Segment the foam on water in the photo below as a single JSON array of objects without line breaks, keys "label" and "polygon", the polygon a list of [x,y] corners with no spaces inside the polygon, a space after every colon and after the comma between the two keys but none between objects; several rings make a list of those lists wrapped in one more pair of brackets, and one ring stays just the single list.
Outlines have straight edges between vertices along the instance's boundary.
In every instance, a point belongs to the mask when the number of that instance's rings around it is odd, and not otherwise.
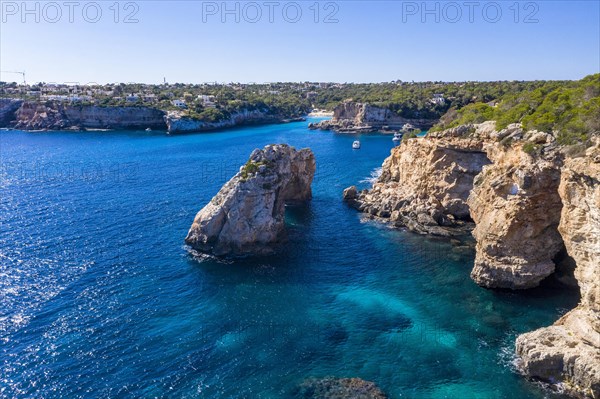
[{"label": "foam on water", "polygon": [[370,185],[371,185],[377,182],[382,173],[382,167],[378,167],[371,171],[370,177],[360,180],[360,183],[366,183]]}]

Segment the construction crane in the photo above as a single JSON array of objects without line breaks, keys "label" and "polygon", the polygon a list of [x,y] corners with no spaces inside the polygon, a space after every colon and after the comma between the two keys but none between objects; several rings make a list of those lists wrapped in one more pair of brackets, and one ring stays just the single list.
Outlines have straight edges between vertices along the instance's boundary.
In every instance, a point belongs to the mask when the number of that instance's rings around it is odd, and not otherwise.
[{"label": "construction crane", "polygon": [[26,71],[0,71],[0,73],[7,73],[18,74],[22,75],[23,79],[23,85],[26,85],[25,72]]}]

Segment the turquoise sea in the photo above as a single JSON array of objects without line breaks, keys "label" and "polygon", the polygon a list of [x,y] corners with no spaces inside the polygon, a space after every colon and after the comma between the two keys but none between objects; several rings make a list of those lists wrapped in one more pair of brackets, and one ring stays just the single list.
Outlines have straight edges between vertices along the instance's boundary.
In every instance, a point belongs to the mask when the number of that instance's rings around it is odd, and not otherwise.
[{"label": "turquoise sea", "polygon": [[[365,220],[341,202],[342,189],[355,183],[365,187],[393,146],[391,136],[375,135],[361,136],[362,150],[350,149],[355,136],[307,130],[308,121],[203,134],[168,136],[161,132],[0,132],[0,398],[294,398],[295,387],[307,377],[359,377],[374,382],[392,398],[557,398],[561,396],[519,376],[513,367],[514,338],[520,333],[549,325],[577,303],[577,295],[548,280],[543,287],[525,292],[491,291],[476,286],[469,277],[474,257],[472,250],[455,250],[448,242],[434,240]],[[313,148],[318,163],[310,205],[286,209],[290,243],[276,256],[226,261],[192,257],[182,242],[196,214],[247,159],[252,150],[274,142]]]}]

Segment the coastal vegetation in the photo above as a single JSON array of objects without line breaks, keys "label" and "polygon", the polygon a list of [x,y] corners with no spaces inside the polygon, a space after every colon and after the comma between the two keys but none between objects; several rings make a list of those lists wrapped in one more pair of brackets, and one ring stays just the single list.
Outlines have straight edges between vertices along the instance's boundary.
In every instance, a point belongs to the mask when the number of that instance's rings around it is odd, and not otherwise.
[{"label": "coastal vegetation", "polygon": [[226,84],[169,84],[157,85],[135,84],[87,85],[83,86],[40,84],[25,86],[0,81],[0,97],[44,102],[52,100],[72,104],[106,106],[151,107],[167,111],[178,110],[185,116],[198,120],[213,123],[228,119],[234,114],[256,110],[282,118],[296,118],[307,114],[313,108],[331,110],[347,99],[391,110],[401,118],[439,120],[433,131],[470,123],[478,123],[488,120],[496,120],[498,130],[518,121],[527,129],[553,132],[560,144],[569,145],[588,141],[590,132],[600,131],[600,73],[577,81],[509,81],[487,82],[407,82],[398,81],[366,84],[342,83],[319,83],[313,82],[253,84],[230,83]]},{"label": "coastal vegetation", "polygon": [[[435,131],[470,123],[479,123],[489,120],[496,120],[496,129],[501,130],[513,123],[522,123],[524,130],[535,130],[547,132],[555,135],[559,144],[568,146],[588,142],[591,135],[600,133],[600,74],[594,74],[579,81],[569,82],[546,82],[532,90],[526,89],[510,92],[502,96],[494,103],[475,102],[460,108],[451,108],[431,130]],[[533,148],[528,148],[529,152],[534,153]]]}]

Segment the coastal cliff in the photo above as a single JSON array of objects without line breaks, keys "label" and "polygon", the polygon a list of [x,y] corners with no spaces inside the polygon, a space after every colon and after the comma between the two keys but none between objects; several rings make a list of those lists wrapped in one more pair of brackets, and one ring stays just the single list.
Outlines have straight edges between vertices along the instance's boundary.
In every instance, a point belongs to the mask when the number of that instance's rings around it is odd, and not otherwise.
[{"label": "coastal cliff", "polygon": [[600,145],[587,150],[586,157],[567,159],[562,171],[559,192],[563,205],[560,220],[559,230],[568,252],[576,261],[575,275],[581,292],[580,304],[561,318],[554,325],[518,336],[516,347],[517,353],[521,358],[522,371],[527,375],[552,382],[562,381],[568,391],[576,395],[596,398],[600,397]]},{"label": "coastal cliff", "polygon": [[519,128],[514,128],[513,137],[521,136],[524,142],[534,143],[539,146],[545,156],[535,156],[524,152],[522,142],[507,146],[495,141],[486,145],[486,152],[492,163],[485,166],[477,178],[467,201],[471,216],[476,224],[473,234],[477,242],[475,264],[471,276],[476,283],[484,287],[519,289],[534,287],[556,270],[553,259],[563,247],[563,242],[558,231],[562,203],[558,193],[561,172],[562,158],[557,151],[552,151],[554,140],[552,136],[535,132],[525,133]]},{"label": "coastal cliff", "polygon": [[344,191],[344,199],[353,207],[364,213],[387,220],[399,227],[404,226],[415,232],[444,236],[461,235],[469,232],[470,217],[467,199],[472,189],[475,176],[479,174],[484,166],[490,163],[483,148],[483,138],[488,137],[493,128],[493,124],[485,124],[460,126],[440,133],[433,133],[422,139],[415,138],[406,140],[399,146],[393,149],[391,155],[384,161],[381,176],[371,189],[357,192],[355,186]]},{"label": "coastal cliff", "polygon": [[20,104],[18,108],[14,109],[14,117],[4,126],[23,130],[98,129],[143,129],[147,128],[158,129],[166,129],[163,111],[148,107],[104,107],[89,105],[69,105],[56,102],[47,102],[43,103],[26,101]]},{"label": "coastal cliff", "polygon": [[460,235],[474,227],[472,234],[476,241],[476,257],[471,276],[476,283],[487,288],[524,289],[534,287],[563,266],[555,263],[564,250],[575,261],[574,278],[581,291],[581,303],[552,326],[522,335],[517,340],[516,348],[524,374],[553,383],[564,383],[573,395],[600,398],[600,140],[591,136],[595,145],[576,157],[569,157],[553,135],[536,131],[524,131],[519,123],[497,131],[494,122],[468,124],[429,134],[426,138],[407,139],[384,161],[382,175],[371,189],[359,192],[354,186],[344,190],[343,198],[350,205],[365,213],[424,234],[451,236]]},{"label": "coastal cliff", "polygon": [[287,145],[269,145],[262,149],[254,150],[249,160],[231,180],[225,184],[213,199],[197,214],[185,240],[187,244],[198,251],[210,253],[219,256],[227,255],[268,254],[274,252],[275,246],[285,240],[284,207],[286,203],[304,202],[312,198],[311,185],[315,171],[315,160],[311,149],[297,150]]},{"label": "coastal cliff", "polygon": [[164,111],[160,109],[148,106],[103,106],[63,103],[54,101],[40,102],[4,99],[0,99],[0,127],[4,127],[25,130],[62,130],[109,129],[113,130],[136,129],[146,129],[165,130],[171,133],[181,133],[209,131],[237,126],[276,123],[282,123],[304,119],[299,117],[289,117],[272,112],[268,109],[260,110],[253,110],[243,109],[230,114],[224,119],[213,121],[207,121],[191,117],[182,111]]},{"label": "coastal cliff", "polygon": [[227,118],[223,120],[212,122],[195,119],[188,116],[182,111],[170,111],[165,116],[165,120],[167,127],[168,133],[180,133],[199,132],[227,128],[235,126],[290,122],[294,120],[302,120],[302,118],[287,118],[273,114],[266,110],[241,110],[241,111],[233,113]]},{"label": "coastal cliff", "polygon": [[383,163],[381,176],[371,189],[358,192],[354,186],[346,189],[343,195],[345,202],[363,213],[389,221],[398,227],[405,227],[418,233],[445,236],[459,236],[471,232],[476,241],[476,260],[471,276],[479,285],[490,288],[524,289],[534,287],[556,270],[555,259],[564,247],[558,228],[562,203],[558,193],[562,164],[564,157],[553,135],[535,131],[524,132],[519,124],[513,124],[497,132],[493,121],[477,124],[468,124],[428,134],[426,138],[414,138],[403,141]]},{"label": "coastal cliff", "polygon": [[364,103],[355,102],[351,100],[348,100],[335,107],[333,114],[333,118],[316,124],[312,124],[308,127],[312,129],[332,130],[344,133],[365,133],[378,131],[382,129],[400,130],[407,122],[418,128],[426,129],[432,126],[437,120],[425,119],[414,119],[404,118],[389,109],[379,107]]}]

